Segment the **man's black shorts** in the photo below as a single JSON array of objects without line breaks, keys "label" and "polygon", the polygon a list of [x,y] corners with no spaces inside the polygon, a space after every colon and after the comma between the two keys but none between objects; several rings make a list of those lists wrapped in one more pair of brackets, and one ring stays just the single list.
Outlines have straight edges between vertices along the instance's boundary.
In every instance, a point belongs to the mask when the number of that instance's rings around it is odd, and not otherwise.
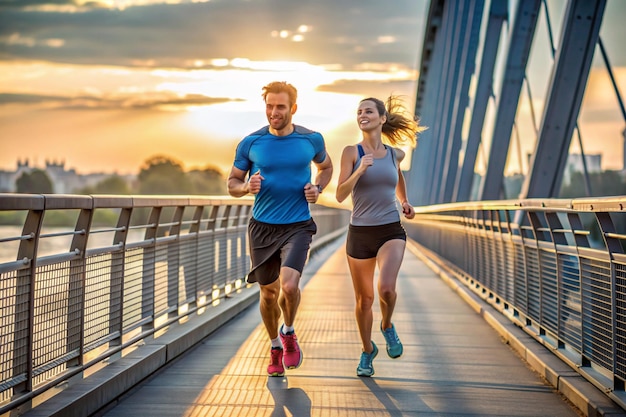
[{"label": "man's black shorts", "polygon": [[317,233],[317,227],[313,219],[301,222],[286,224],[270,224],[251,219],[248,226],[248,233],[251,263],[251,270],[247,277],[247,283],[257,282],[262,285],[272,284],[279,276],[281,267],[286,266],[302,272],[307,259],[313,235]]}]

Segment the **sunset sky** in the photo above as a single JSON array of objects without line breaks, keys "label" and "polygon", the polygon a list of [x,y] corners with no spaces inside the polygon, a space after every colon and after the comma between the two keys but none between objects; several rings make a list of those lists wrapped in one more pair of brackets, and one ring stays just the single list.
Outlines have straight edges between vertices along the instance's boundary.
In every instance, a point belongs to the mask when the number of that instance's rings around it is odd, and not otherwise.
[{"label": "sunset sky", "polygon": [[274,79],[292,82],[299,90],[299,109],[293,121],[323,133],[327,137],[329,150],[337,159],[343,146],[359,138],[354,119],[358,100],[365,95],[385,96],[391,93],[405,94],[412,106],[427,3],[423,0],[394,1],[392,8],[388,2],[329,0],[312,1],[272,0],[151,1],[145,0],[95,1],[31,0],[0,3],[0,169],[14,169],[18,158],[42,166],[46,160],[62,161],[80,173],[97,172],[134,173],[149,156],[162,153],[180,161],[186,169],[215,165],[225,172],[230,169],[236,144],[242,137],[267,123],[260,88]]},{"label": "sunset sky", "polygon": [[[169,156],[181,162],[186,169],[214,166],[226,173],[230,168],[236,144],[243,136],[266,124],[260,88],[271,80],[287,80],[299,89],[299,108],[293,122],[324,133],[331,156],[338,163],[342,147],[361,138],[354,119],[359,99],[368,96],[386,97],[392,93],[406,96],[409,107],[413,106],[425,22],[428,10],[428,0],[325,0],[307,1],[285,0],[0,0],[0,170],[14,170],[18,160],[28,159],[31,165],[43,167],[46,160],[60,162],[80,173],[136,173],[147,158],[156,154]],[[623,119],[602,62],[595,60],[581,122],[586,153],[604,152],[604,168],[621,169]],[[626,1],[609,0],[602,34],[623,95],[626,90],[626,57],[624,52]],[[545,63],[535,59],[529,68],[529,79],[544,85],[549,75]],[[563,11],[564,0],[547,0],[557,15]],[[544,98],[540,93],[533,98],[540,109]],[[530,153],[534,146],[531,139],[522,145]],[[554,16],[556,28],[561,16]]]}]

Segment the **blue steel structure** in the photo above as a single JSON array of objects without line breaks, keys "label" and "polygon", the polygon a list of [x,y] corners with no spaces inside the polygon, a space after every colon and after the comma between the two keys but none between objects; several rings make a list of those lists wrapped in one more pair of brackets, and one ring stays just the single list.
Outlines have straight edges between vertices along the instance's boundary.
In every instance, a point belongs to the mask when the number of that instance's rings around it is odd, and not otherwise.
[{"label": "blue steel structure", "polygon": [[[429,8],[417,85],[415,112],[429,129],[421,134],[419,145],[412,156],[410,169],[406,174],[411,201],[420,206],[443,203],[511,198],[558,198],[572,139],[577,132],[582,152],[578,120],[594,54],[603,57],[623,114],[623,102],[600,37],[607,0],[532,0],[518,1],[496,0],[432,0]],[[512,196],[504,192],[506,169],[515,152],[514,143],[520,127],[528,129],[522,140],[534,140],[534,147],[519,195]],[[529,63],[532,58],[538,61],[541,48],[548,50],[546,62],[541,63],[543,72],[550,75],[545,92],[533,90],[529,77]],[[532,121],[529,135],[528,124],[518,121],[520,112],[526,110],[524,100],[530,102]],[[545,103],[540,117],[535,115],[532,97]],[[552,21],[558,21],[558,37],[553,35]],[[517,142],[520,172],[524,158]]]},{"label": "blue steel structure", "polygon": [[[581,131],[585,94],[589,88],[592,69],[602,69],[616,103],[614,138],[620,141],[626,126],[626,109],[601,33],[611,40],[616,58],[622,45],[614,38],[616,21],[602,31],[605,20],[623,4],[605,0],[432,0],[429,7],[416,92],[415,113],[428,129],[421,134],[406,175],[410,200],[417,206],[415,220],[405,222],[410,236],[447,269],[533,336],[624,407],[626,400],[623,286],[626,268],[626,196],[586,198],[599,193],[591,188]],[[565,200],[560,195],[571,151],[580,151],[585,184],[575,200]],[[522,178],[514,192],[505,178],[516,162]],[[531,79],[538,74],[546,79],[544,84]],[[624,149],[622,143],[615,143],[614,150]],[[522,156],[522,141],[529,157]]]}]

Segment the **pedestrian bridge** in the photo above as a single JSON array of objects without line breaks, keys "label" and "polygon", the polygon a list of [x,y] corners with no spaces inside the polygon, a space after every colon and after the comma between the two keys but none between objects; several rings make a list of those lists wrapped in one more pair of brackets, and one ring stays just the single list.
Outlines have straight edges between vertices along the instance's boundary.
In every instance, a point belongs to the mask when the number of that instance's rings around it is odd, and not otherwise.
[{"label": "pedestrian bridge", "polygon": [[[592,182],[583,148],[588,118],[580,117],[582,109],[614,123],[600,135],[622,140],[626,109],[610,59],[620,58],[620,1],[592,0],[545,1],[537,0],[430,0],[427,14],[415,97],[415,113],[429,129],[422,133],[405,175],[408,194],[417,211],[416,219],[403,222],[410,238],[400,276],[398,307],[394,319],[407,352],[396,361],[379,354],[374,379],[354,376],[360,347],[353,315],[353,295],[343,249],[349,212],[335,207],[313,206],[318,229],[304,279],[302,309],[295,323],[305,356],[303,366],[280,379],[266,377],[267,346],[256,307],[258,287],[245,285],[248,261],[246,231],[252,200],[223,197],[28,195],[2,194],[0,213],[17,226],[0,235],[0,417],[17,416],[407,416],[626,416],[626,222],[622,172]],[[590,73],[603,70],[614,112],[584,101]],[[580,184],[563,179],[572,173],[570,149],[576,149],[582,168]],[[560,199],[565,184],[580,198]]]},{"label": "pedestrian bridge", "polygon": [[[357,378],[354,372],[360,352],[351,284],[343,249],[348,211],[318,205],[312,209],[319,228],[304,275],[302,308],[295,323],[305,356],[303,365],[282,378],[267,378],[268,343],[257,310],[258,288],[243,282],[248,266],[246,228],[252,200],[226,198],[3,195],[0,211],[17,213],[23,222],[15,236],[1,236],[0,245],[14,248],[14,259],[1,262],[2,301],[1,410],[2,416],[123,416],[402,415],[529,416],[626,415],[624,340],[624,235],[615,228],[623,222],[626,197],[565,200],[528,200],[445,204],[418,208],[416,219],[404,223],[410,237],[399,281],[399,298],[395,321],[407,353],[397,360],[386,358],[383,348],[375,361],[376,375],[370,379]],[[47,224],[60,213],[74,220],[70,228]],[[374,340],[384,347],[381,335],[374,330]]]}]

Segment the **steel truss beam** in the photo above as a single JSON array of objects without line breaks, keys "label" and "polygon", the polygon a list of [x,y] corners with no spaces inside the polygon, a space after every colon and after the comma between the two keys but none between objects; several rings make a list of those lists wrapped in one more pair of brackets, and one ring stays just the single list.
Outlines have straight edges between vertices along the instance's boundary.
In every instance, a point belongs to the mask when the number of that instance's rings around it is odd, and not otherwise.
[{"label": "steel truss beam", "polygon": [[537,145],[532,159],[530,171],[522,187],[521,198],[545,197],[550,198],[557,197],[559,193],[564,169],[567,162],[571,140],[577,120],[598,38],[606,2],[605,0],[571,0],[568,4],[560,40],[557,50],[556,61],[552,72]]},{"label": "steel truss beam", "polygon": [[493,76],[503,24],[507,19],[508,13],[508,0],[492,0],[490,8],[483,46],[480,69],[473,105],[468,136],[466,140],[462,165],[458,172],[451,201],[469,201],[474,178],[474,172],[477,155],[482,136],[484,121],[489,99],[493,91]]},{"label": "steel truss beam", "polygon": [[503,180],[505,166],[509,148],[511,135],[520,96],[533,37],[542,0],[520,0],[517,4],[517,8],[510,38],[504,76],[500,92],[497,97],[498,103],[486,173],[482,180],[478,196],[478,200],[494,200],[502,198]]}]

